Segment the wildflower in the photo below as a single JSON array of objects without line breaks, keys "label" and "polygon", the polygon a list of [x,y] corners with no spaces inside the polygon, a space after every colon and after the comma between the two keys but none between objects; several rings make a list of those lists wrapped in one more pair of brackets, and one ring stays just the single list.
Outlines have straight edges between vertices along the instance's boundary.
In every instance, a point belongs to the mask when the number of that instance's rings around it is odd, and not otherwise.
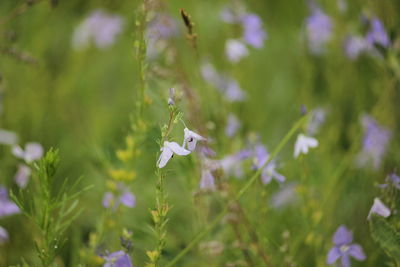
[{"label": "wildflower", "polygon": [[9,200],[8,193],[6,188],[2,186],[0,186],[0,218],[3,217],[19,213],[20,211],[19,207],[13,202]]},{"label": "wildflower", "polygon": [[386,183],[379,185],[380,188],[386,188],[390,185],[392,185],[396,188],[400,190],[400,177],[394,173],[392,173],[388,175],[385,180]]},{"label": "wildflower", "polygon": [[184,139],[182,147],[185,148],[186,146],[188,150],[192,151],[195,149],[197,141],[203,141],[207,139],[194,132],[185,127],[184,130]]},{"label": "wildflower", "polygon": [[212,173],[209,169],[205,168],[203,169],[202,170],[200,184],[200,189],[214,191],[216,188],[215,183],[215,179]]},{"label": "wildflower", "polygon": [[286,178],[275,170],[276,166],[275,160],[270,162],[265,166],[264,167],[265,164],[268,160],[270,155],[269,154],[266,149],[262,144],[258,144],[255,148],[255,165],[256,169],[264,168],[261,174],[261,176],[262,182],[265,184],[269,184],[272,180],[273,179],[280,183],[284,182]]},{"label": "wildflower", "polygon": [[331,38],[333,25],[329,16],[325,14],[322,10],[317,7],[312,7],[312,14],[307,18],[306,23],[306,32],[310,51],[314,54],[318,55],[322,53],[325,45]]},{"label": "wildflower", "polygon": [[229,113],[227,123],[225,130],[225,134],[229,137],[230,137],[234,136],[240,127],[241,127],[241,123],[235,115]]},{"label": "wildflower", "polygon": [[360,54],[369,49],[369,46],[365,39],[359,36],[350,36],[346,39],[345,44],[345,51],[346,55],[349,59],[354,60],[358,58]]},{"label": "wildflower", "polygon": [[14,180],[20,188],[25,188],[27,185],[29,181],[29,178],[31,174],[31,170],[27,165],[23,164],[19,164],[17,173],[15,175]]},{"label": "wildflower", "polygon": [[8,241],[9,238],[8,233],[4,228],[0,226],[0,245]]},{"label": "wildflower", "polygon": [[99,48],[103,49],[113,44],[117,35],[121,32],[122,28],[123,21],[121,17],[116,15],[111,15],[104,12],[105,11],[97,10],[89,14],[89,16],[75,29],[72,40],[73,47],[76,49],[84,49],[88,47],[91,41]]},{"label": "wildflower", "polygon": [[350,256],[354,258],[359,261],[365,261],[366,257],[361,246],[357,244],[352,244],[353,238],[352,232],[345,227],[347,226],[341,225],[336,231],[333,237],[333,243],[335,244],[333,248],[332,247],[327,256],[327,264],[331,265],[339,259],[341,258],[341,266],[346,267],[350,267]]},{"label": "wildflower", "polygon": [[133,267],[130,256],[128,254],[121,250],[121,251],[114,252],[108,255],[103,257],[104,258],[106,262],[103,266],[104,267]]},{"label": "wildflower", "polygon": [[326,111],[322,108],[317,108],[312,111],[312,116],[307,126],[307,132],[309,135],[313,135],[317,134],[321,126],[325,121],[326,117]]},{"label": "wildflower", "polygon": [[170,88],[169,93],[168,105],[170,105],[171,106],[175,104],[175,90],[174,88]]},{"label": "wildflower", "polygon": [[306,154],[308,153],[309,148],[314,148],[318,146],[318,141],[314,138],[306,136],[303,134],[299,134],[298,136],[295,144],[294,157],[297,158],[301,153]]},{"label": "wildflower", "polygon": [[162,169],[173,156],[175,154],[183,156],[191,153],[190,151],[185,149],[175,142],[171,142],[165,141],[163,147],[160,149],[162,152],[157,162],[157,166]]},{"label": "wildflower", "polygon": [[15,145],[17,142],[18,137],[17,136],[14,132],[8,131],[9,130],[0,129],[0,144],[11,145]]},{"label": "wildflower", "polygon": [[366,40],[372,47],[374,44],[378,44],[384,47],[388,47],[390,45],[390,41],[383,24],[378,18],[375,17],[370,20],[370,29],[367,34],[366,39]]},{"label": "wildflower", "polygon": [[374,201],[373,205],[371,208],[367,218],[369,220],[372,214],[376,214],[385,218],[389,217],[391,215],[391,211],[390,210],[379,198],[375,198]]},{"label": "wildflower", "polygon": [[120,204],[121,204],[127,207],[131,208],[135,207],[136,203],[136,199],[134,195],[129,191],[128,187],[121,183],[119,183],[117,187],[117,193],[115,194],[110,192],[106,192],[103,198],[103,199],[102,203],[104,207],[108,208],[112,207],[115,211]]},{"label": "wildflower", "polygon": [[239,62],[242,58],[247,56],[249,52],[245,44],[239,40],[235,39],[230,39],[226,41],[225,49],[226,55],[229,61],[235,63]]},{"label": "wildflower", "polygon": [[296,201],[297,197],[296,192],[297,183],[290,183],[288,184],[283,186],[279,191],[272,195],[271,200],[271,206],[274,208],[280,208],[290,204]]},{"label": "wildflower", "polygon": [[168,45],[167,40],[174,37],[178,35],[179,31],[178,30],[178,25],[176,21],[170,16],[166,14],[162,13],[158,13],[148,24],[146,32],[147,46],[147,56],[150,58],[154,58],[162,51],[166,49]]},{"label": "wildflower", "polygon": [[43,155],[43,147],[38,143],[30,142],[32,143],[27,143],[25,146],[25,150],[23,150],[19,145],[13,146],[12,151],[13,155],[24,160],[28,164],[36,160],[41,158]]},{"label": "wildflower", "polygon": [[242,163],[247,158],[251,157],[253,151],[249,150],[245,149],[246,150],[242,150],[235,154],[226,156],[222,159],[218,161],[219,165],[228,176],[232,175],[238,178],[240,178],[243,176]]},{"label": "wildflower", "polygon": [[255,14],[251,13],[247,13],[241,17],[241,22],[244,30],[243,37],[246,43],[247,43],[255,48],[259,48],[263,47],[264,43],[264,41],[267,37],[266,32],[263,30],[261,18]]},{"label": "wildflower", "polygon": [[371,117],[365,114],[362,118],[362,125],[364,129],[363,146],[360,152],[357,157],[357,163],[359,167],[367,166],[372,163],[372,166],[375,170],[379,168],[391,137],[391,132],[386,128],[381,126]]}]

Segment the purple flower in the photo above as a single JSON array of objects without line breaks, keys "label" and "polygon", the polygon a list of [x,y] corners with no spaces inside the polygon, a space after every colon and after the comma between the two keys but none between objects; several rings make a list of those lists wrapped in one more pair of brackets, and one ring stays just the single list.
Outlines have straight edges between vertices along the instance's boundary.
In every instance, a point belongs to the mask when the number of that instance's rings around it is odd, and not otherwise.
[{"label": "purple flower", "polygon": [[247,14],[241,17],[241,22],[244,30],[243,37],[246,43],[247,43],[255,48],[259,48],[263,47],[264,43],[264,41],[267,37],[266,33],[263,29],[262,22],[260,18],[260,17],[255,14],[251,13],[247,13]]},{"label": "purple flower", "polygon": [[389,217],[391,215],[391,211],[390,210],[379,198],[375,198],[374,201],[373,205],[371,208],[367,218],[369,220],[372,214],[376,214],[385,218]]},{"label": "purple flower", "polygon": [[103,197],[102,203],[105,208],[111,208],[114,210],[116,210],[120,204],[121,204],[127,207],[131,208],[135,207],[136,203],[136,199],[134,195],[129,191],[128,187],[121,183],[119,183],[117,187],[117,191],[115,194],[110,192],[106,192]]},{"label": "purple flower", "polygon": [[28,164],[36,160],[40,159],[43,155],[43,147],[38,143],[32,142],[25,144],[25,148],[24,150],[19,146],[17,145],[13,146],[12,151],[13,155],[24,160]]},{"label": "purple flower", "polygon": [[121,31],[123,22],[121,17],[116,15],[111,15],[104,12],[105,11],[97,10],[89,14],[87,18],[76,28],[73,35],[72,44],[75,49],[86,49],[92,41],[97,47],[102,49],[111,46],[114,42],[116,37]]},{"label": "purple flower", "polygon": [[208,190],[213,191],[216,189],[215,183],[215,179],[211,171],[212,170],[206,169],[208,168],[203,168],[201,173],[200,188],[200,189],[204,190]]},{"label": "purple flower", "polygon": [[290,184],[283,185],[283,186],[279,191],[272,195],[271,200],[271,206],[274,208],[281,208],[292,203],[296,201],[297,197],[296,190],[297,184],[295,183],[288,183]]},{"label": "purple flower", "polygon": [[326,117],[326,111],[322,108],[317,108],[312,111],[312,116],[307,126],[307,133],[312,136],[318,133],[319,130],[321,126],[325,121]]},{"label": "purple flower", "polygon": [[332,22],[330,17],[323,13],[322,10],[316,7],[312,7],[312,14],[307,18],[306,23],[306,31],[308,42],[309,48],[312,53],[317,55],[322,54],[324,50],[324,46],[331,38],[333,26]]},{"label": "purple flower", "polygon": [[241,41],[237,39],[228,39],[226,42],[225,49],[226,55],[229,61],[235,63],[239,62],[242,58],[248,56],[249,52],[248,53],[248,49],[245,44]]},{"label": "purple flower", "polygon": [[238,178],[240,178],[243,176],[242,163],[244,160],[250,157],[252,152],[250,150],[244,149],[235,154],[226,156],[218,162],[220,166],[223,170],[228,176],[234,176]]},{"label": "purple flower", "polygon": [[9,200],[8,193],[6,188],[2,186],[0,186],[0,218],[3,217],[19,213],[20,211],[19,207],[13,202]]},{"label": "purple flower", "polygon": [[191,151],[187,150],[179,145],[178,143],[174,142],[172,142],[164,141],[164,145],[161,149],[162,152],[157,162],[158,169],[159,168],[161,168],[165,167],[167,163],[173,156],[175,154],[183,156],[187,155],[191,153]]},{"label": "purple flower", "polygon": [[263,168],[261,175],[262,182],[265,184],[269,184],[272,180],[273,179],[280,183],[284,182],[286,178],[275,170],[276,168],[276,164],[274,160],[269,163],[265,166],[264,165],[268,160],[270,155],[269,154],[266,149],[264,145],[258,143],[255,147],[255,160],[254,158],[255,168],[258,169]]},{"label": "purple flower", "polygon": [[345,52],[347,56],[349,59],[354,60],[358,58],[360,54],[369,50],[370,49],[369,45],[364,38],[363,38],[359,36],[350,36],[346,39],[345,44]]},{"label": "purple flower", "polygon": [[363,147],[357,158],[357,163],[359,167],[370,166],[371,163],[374,170],[379,168],[388,145],[391,138],[391,132],[386,128],[381,126],[371,117],[365,114],[362,118],[362,125],[364,129]]},{"label": "purple flower", "polygon": [[8,233],[4,228],[0,226],[0,245],[8,241],[9,237]]},{"label": "purple flower", "polygon": [[354,258],[359,261],[365,261],[366,257],[361,246],[357,244],[352,244],[353,239],[352,232],[347,229],[345,225],[341,225],[334,234],[333,239],[334,246],[329,252],[327,256],[327,264],[331,265],[339,259],[341,259],[341,267],[350,267],[350,256]]},{"label": "purple flower", "polygon": [[103,256],[106,262],[103,266],[104,267],[131,267],[133,266],[129,255],[123,251],[116,251],[118,252],[114,252],[106,256]]},{"label": "purple flower", "polygon": [[193,151],[195,150],[197,141],[204,141],[207,139],[194,132],[185,127],[184,130],[184,141],[182,147],[184,148],[186,147],[189,151]]},{"label": "purple flower", "polygon": [[241,123],[235,115],[229,113],[227,123],[225,130],[225,134],[229,137],[233,137],[241,126]]},{"label": "purple flower", "polygon": [[179,31],[177,22],[173,18],[166,14],[162,13],[158,13],[148,24],[146,33],[147,45],[147,56],[150,58],[154,58],[161,52],[167,48],[167,40],[174,37],[178,35]]},{"label": "purple flower", "polygon": [[17,173],[15,175],[14,179],[17,184],[20,188],[25,188],[27,185],[29,181],[29,178],[31,174],[31,170],[27,165],[23,164],[19,164]]},{"label": "purple flower", "polygon": [[387,178],[386,176],[385,183],[378,186],[381,188],[386,188],[391,185],[393,185],[395,188],[400,190],[400,177],[394,173],[392,173],[387,176]]},{"label": "purple flower", "polygon": [[390,45],[390,41],[383,24],[378,18],[375,17],[370,20],[370,29],[367,34],[366,36],[366,40],[372,47],[374,44],[378,44],[384,47],[388,47]]}]

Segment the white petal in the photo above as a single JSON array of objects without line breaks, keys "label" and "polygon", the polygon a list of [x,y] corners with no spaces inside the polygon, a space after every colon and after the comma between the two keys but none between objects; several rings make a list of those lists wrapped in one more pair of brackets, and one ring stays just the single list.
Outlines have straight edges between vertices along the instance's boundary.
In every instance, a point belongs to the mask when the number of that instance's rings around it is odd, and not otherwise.
[{"label": "white petal", "polygon": [[163,168],[171,158],[173,154],[172,150],[168,147],[164,147],[162,152],[158,160],[157,165],[159,168]]},{"label": "white petal", "polygon": [[376,214],[381,216],[385,218],[389,217],[391,213],[390,209],[378,198],[375,198],[374,201],[373,206],[372,206],[367,219],[370,219],[371,214]]},{"label": "white petal", "polygon": [[196,146],[197,141],[196,139],[192,139],[192,141],[188,141],[188,148],[190,151],[194,151]]},{"label": "white petal", "polygon": [[43,155],[43,148],[39,143],[35,143],[31,142],[33,143],[27,143],[25,147],[25,159],[28,163],[35,160],[40,159]]},{"label": "white petal", "polygon": [[187,150],[179,145],[179,144],[175,142],[171,142],[165,141],[164,143],[164,147],[167,148],[167,147],[175,153],[175,154],[180,155],[187,155],[191,153],[189,150]]},{"label": "white petal", "polygon": [[307,137],[305,136],[306,143],[308,147],[314,148],[318,146],[318,140],[314,138],[310,137]]},{"label": "white petal", "polygon": [[185,138],[186,136],[190,137],[189,136],[197,140],[202,141],[207,139],[198,134],[186,128],[184,130],[185,134]]},{"label": "white petal", "polygon": [[15,157],[20,158],[24,158],[25,156],[25,154],[23,150],[20,146],[16,145],[17,146],[13,146],[12,149],[12,153]]}]

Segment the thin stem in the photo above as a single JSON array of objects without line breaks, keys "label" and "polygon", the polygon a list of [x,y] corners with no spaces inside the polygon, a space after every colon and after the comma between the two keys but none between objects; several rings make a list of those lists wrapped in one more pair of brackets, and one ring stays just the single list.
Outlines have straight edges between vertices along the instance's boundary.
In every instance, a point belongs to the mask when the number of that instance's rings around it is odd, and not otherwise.
[{"label": "thin stem", "polygon": [[[308,119],[309,115],[306,115],[298,120],[280,142],[271,154],[269,158],[262,167],[258,169],[248,181],[245,185],[238,193],[236,196],[236,199],[239,200],[247,191],[250,187],[256,180],[259,176],[264,168],[270,163],[283,148],[287,144],[290,139],[296,132]],[[169,267],[173,266],[185,255],[203,238],[216,226],[225,215],[228,211],[228,207],[224,207],[224,208],[220,213],[203,231],[199,232],[187,246],[171,261],[165,267]]]}]

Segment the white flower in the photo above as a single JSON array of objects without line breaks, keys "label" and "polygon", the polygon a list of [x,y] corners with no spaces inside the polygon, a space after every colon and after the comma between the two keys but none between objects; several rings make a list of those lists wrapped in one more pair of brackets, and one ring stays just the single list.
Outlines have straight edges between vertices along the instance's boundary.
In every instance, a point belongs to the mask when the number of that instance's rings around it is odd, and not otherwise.
[{"label": "white flower", "polygon": [[35,160],[40,159],[43,155],[43,150],[42,146],[38,143],[30,142],[32,143],[27,143],[25,146],[25,150],[23,150],[19,145],[13,146],[12,151],[13,155],[24,160],[26,161],[24,162],[30,163]]},{"label": "white flower", "polygon": [[188,150],[192,151],[195,149],[197,141],[203,141],[207,139],[203,137],[196,133],[192,131],[187,128],[185,128],[184,131],[184,139],[182,147],[185,148],[186,146]]},{"label": "white flower", "polygon": [[0,129],[0,144],[11,145],[15,145],[17,142],[18,137],[17,136],[14,132],[8,131],[9,130]]},{"label": "white flower", "polygon": [[372,206],[368,216],[367,219],[370,219],[372,213],[373,214],[377,214],[385,218],[389,217],[391,213],[390,209],[384,204],[383,203],[379,198],[375,198],[374,201],[373,206]]},{"label": "white flower", "polygon": [[303,134],[299,134],[295,144],[294,157],[297,158],[301,153],[306,154],[308,153],[309,148],[314,148],[318,146],[318,141],[314,138],[306,136]]},{"label": "white flower", "polygon": [[234,39],[230,39],[226,41],[225,52],[226,50],[226,55],[231,62],[239,62],[241,59],[242,58],[248,55],[248,50],[245,44],[242,42],[238,40]]},{"label": "white flower", "polygon": [[164,145],[161,149],[162,152],[157,162],[157,166],[162,169],[173,156],[174,153],[178,155],[187,155],[191,153],[191,152],[182,147],[177,143],[175,142],[170,142],[166,141],[165,140]]}]

